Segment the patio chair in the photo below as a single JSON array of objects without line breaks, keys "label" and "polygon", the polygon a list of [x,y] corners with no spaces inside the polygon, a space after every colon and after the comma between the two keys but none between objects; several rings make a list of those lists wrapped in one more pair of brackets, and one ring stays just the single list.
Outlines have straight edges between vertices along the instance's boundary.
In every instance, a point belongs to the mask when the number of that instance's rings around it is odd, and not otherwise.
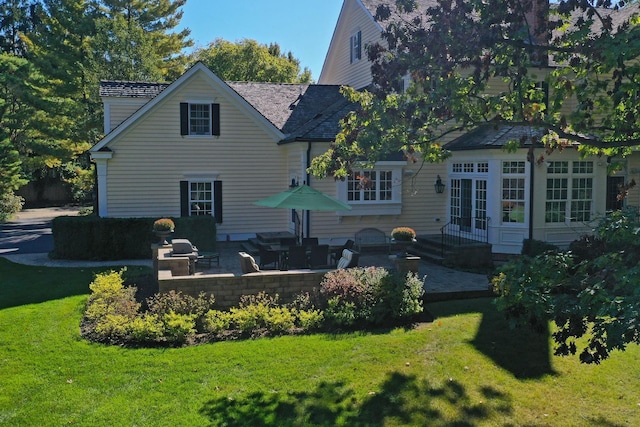
[{"label": "patio chair", "polygon": [[354,267],[357,267],[359,259],[360,253],[349,249],[344,249],[342,255],[338,262],[337,267],[338,269],[342,269]]},{"label": "patio chair", "polygon": [[242,272],[243,274],[259,272],[260,268],[259,267],[252,256],[244,252],[238,252],[240,259]]},{"label": "patio chair", "polygon": [[288,253],[288,269],[301,269],[308,268],[307,255],[306,248],[303,246],[290,246]]},{"label": "patio chair", "polygon": [[331,251],[330,260],[332,265],[337,265],[338,262],[342,255],[343,251],[343,250],[348,249],[350,249],[349,250],[353,248],[355,244],[354,240],[350,239],[348,239],[342,247]]},{"label": "patio chair", "polygon": [[259,246],[259,268],[264,269],[266,265],[274,264],[274,269],[279,269],[280,254],[278,251],[274,251],[262,246]]},{"label": "patio chair", "polygon": [[315,269],[329,268],[328,260],[329,250],[329,245],[317,245],[315,246],[311,246],[310,259],[310,268]]}]

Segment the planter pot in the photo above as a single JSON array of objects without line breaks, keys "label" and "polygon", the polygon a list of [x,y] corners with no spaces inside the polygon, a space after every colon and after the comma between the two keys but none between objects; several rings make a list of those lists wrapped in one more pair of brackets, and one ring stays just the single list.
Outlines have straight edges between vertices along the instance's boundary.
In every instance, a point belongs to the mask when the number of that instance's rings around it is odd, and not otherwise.
[{"label": "planter pot", "polygon": [[163,231],[158,230],[154,230],[154,234],[158,237],[157,243],[161,245],[167,245],[169,244],[167,240],[166,239],[171,235],[172,235],[173,231],[169,230]]},{"label": "planter pot", "polygon": [[397,251],[397,255],[398,257],[402,257],[407,255],[407,249],[417,240],[413,239],[393,239],[394,247],[395,247]]}]

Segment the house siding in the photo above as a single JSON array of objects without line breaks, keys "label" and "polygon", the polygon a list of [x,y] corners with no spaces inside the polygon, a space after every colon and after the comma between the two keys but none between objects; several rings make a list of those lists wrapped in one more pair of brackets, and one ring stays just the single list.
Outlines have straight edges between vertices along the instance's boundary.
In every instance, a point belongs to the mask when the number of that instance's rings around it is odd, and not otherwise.
[{"label": "house siding", "polygon": [[149,100],[145,98],[112,98],[110,99],[104,98],[103,101],[105,108],[105,113],[108,117],[105,117],[105,133],[107,133],[114,129],[126,120],[130,116],[140,108],[144,106]]},{"label": "house siding", "polygon": [[[108,165],[108,217],[180,216],[179,182],[190,178],[204,177],[223,181],[223,223],[218,225],[219,238],[242,238],[245,234],[260,231],[281,230],[287,214],[282,210],[256,207],[251,203],[259,198],[281,191],[288,181],[287,160],[274,139],[265,134],[252,118],[240,111],[200,74],[196,74],[177,90],[163,100],[110,144],[114,154]],[[184,137],[180,135],[179,102],[199,100],[209,102],[220,103],[221,137]],[[134,184],[130,178],[136,176]]]},{"label": "house siding", "polygon": [[[359,0],[345,0],[336,26],[319,80],[319,84],[343,84],[359,89],[369,85],[372,81],[370,68],[371,64],[367,59],[366,46],[372,43],[381,42],[381,27],[374,21],[372,16]],[[362,57],[358,62],[350,63],[350,37],[357,30],[361,31]]]},{"label": "house siding", "polygon": [[[339,212],[310,212],[311,235],[323,239],[330,239],[332,243],[340,243],[349,238],[353,238],[358,230],[369,227],[375,227],[390,235],[392,229],[398,226],[406,226],[414,228],[418,234],[426,234],[439,233],[441,227],[445,224],[446,204],[446,193],[436,195],[434,185],[438,174],[445,178],[447,166],[443,163],[422,165],[408,163],[403,169],[402,192],[402,212],[398,215],[379,215],[375,214],[358,216],[344,215]],[[318,179],[311,177],[311,183],[313,187],[334,197],[338,197],[338,183],[332,178]],[[328,144],[315,143],[312,148],[312,156],[320,155],[328,148]],[[409,169],[414,173],[410,176],[406,173]]]}]

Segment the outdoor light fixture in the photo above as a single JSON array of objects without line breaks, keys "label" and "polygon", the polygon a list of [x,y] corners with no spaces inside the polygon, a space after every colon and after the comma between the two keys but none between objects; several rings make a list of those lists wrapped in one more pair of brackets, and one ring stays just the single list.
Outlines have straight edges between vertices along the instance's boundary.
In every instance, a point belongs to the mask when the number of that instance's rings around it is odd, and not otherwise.
[{"label": "outdoor light fixture", "polygon": [[295,178],[292,178],[291,183],[289,187],[291,189],[298,187],[298,184]]},{"label": "outdoor light fixture", "polygon": [[437,177],[437,179],[434,185],[436,193],[439,193],[437,194],[443,193],[445,188],[445,184],[443,183],[441,178],[439,174]]}]

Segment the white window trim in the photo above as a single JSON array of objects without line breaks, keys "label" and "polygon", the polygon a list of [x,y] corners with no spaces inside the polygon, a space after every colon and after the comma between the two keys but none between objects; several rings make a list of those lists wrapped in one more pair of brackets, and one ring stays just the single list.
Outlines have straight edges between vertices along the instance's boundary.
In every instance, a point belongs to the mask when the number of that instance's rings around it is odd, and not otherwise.
[{"label": "white window trim", "polygon": [[360,201],[348,201],[348,178],[343,181],[338,181],[337,188],[338,199],[350,205],[353,209],[349,211],[337,211],[337,216],[363,216],[398,215],[402,213],[402,186],[403,168],[407,163],[403,161],[382,161],[376,163],[374,167],[364,167],[358,168],[358,170],[387,171],[392,171],[392,200]]},{"label": "white window trim", "polygon": [[[213,112],[211,106],[212,104],[216,103],[215,98],[211,99],[188,99],[181,102],[188,103],[188,108],[187,110],[189,126],[189,133],[186,135],[181,135],[184,137],[194,139],[203,139],[220,138],[216,135],[212,135],[211,131],[213,123]],[[209,134],[192,134],[191,131],[190,121],[191,119],[191,104],[202,104],[200,105],[209,104]]]},{"label": "white window trim", "polygon": [[[595,204],[596,172],[597,163],[592,160],[560,160],[554,162],[568,162],[567,173],[548,173],[549,166],[555,161],[550,162],[546,169],[545,188],[545,226],[548,227],[573,225],[589,223],[594,220],[595,213],[594,208]],[[582,201],[585,199],[579,199],[575,200],[572,198],[573,182],[575,178],[591,178],[591,191],[592,197],[590,200],[590,210],[589,215],[590,219],[586,221],[582,220],[574,220],[571,215],[571,206],[573,201]],[[546,197],[548,179],[567,179],[567,199],[550,200]],[[547,222],[546,219],[547,214],[546,205],[548,201],[561,201],[565,202],[565,217],[564,221],[552,222]],[[580,172],[573,172],[573,166],[575,162],[591,163],[591,172],[582,173]]]},{"label": "white window trim", "polygon": [[[354,64],[358,62],[362,59],[363,48],[362,47],[362,32],[359,28],[351,33],[349,41],[350,45],[349,51],[350,57],[350,64]],[[355,47],[355,43],[354,41],[357,37],[360,33],[360,40],[359,51],[360,55],[358,57]]]}]

